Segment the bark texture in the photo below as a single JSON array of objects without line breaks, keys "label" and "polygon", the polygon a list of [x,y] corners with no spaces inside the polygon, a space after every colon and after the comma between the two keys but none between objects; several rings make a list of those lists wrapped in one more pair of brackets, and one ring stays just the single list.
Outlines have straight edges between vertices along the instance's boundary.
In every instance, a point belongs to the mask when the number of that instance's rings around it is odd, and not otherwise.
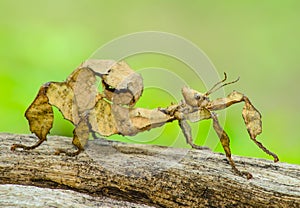
[{"label": "bark texture", "polygon": [[[70,137],[50,136],[47,141],[39,147],[30,151],[19,151],[11,152],[10,147],[13,143],[32,144],[38,140],[32,135],[1,134],[0,136],[0,183],[26,185],[31,191],[19,186],[0,185],[0,206],[13,206],[9,200],[13,196],[22,201],[27,198],[33,203],[32,197],[41,199],[47,207],[49,203],[59,203],[63,196],[61,207],[79,207],[83,201],[95,204],[89,204],[90,207],[102,206],[123,207],[146,207],[150,206],[161,207],[300,207],[300,166],[283,163],[275,163],[266,160],[241,157],[233,157],[239,170],[246,170],[252,173],[254,178],[249,180],[234,175],[224,155],[205,150],[191,150],[147,145],[129,144],[100,140],[89,141],[86,151],[75,157],[70,157],[62,154],[58,156],[53,154],[56,148],[72,148]],[[28,187],[33,186],[45,188],[65,189],[63,190],[43,191],[36,191],[37,187]],[[26,189],[17,194],[20,188]]]}]

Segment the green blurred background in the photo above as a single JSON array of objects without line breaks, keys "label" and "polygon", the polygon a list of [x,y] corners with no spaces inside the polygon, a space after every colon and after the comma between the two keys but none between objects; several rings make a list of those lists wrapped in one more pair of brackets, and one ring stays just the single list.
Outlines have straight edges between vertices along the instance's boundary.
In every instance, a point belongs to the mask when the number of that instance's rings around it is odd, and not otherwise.
[{"label": "green blurred background", "polygon": [[[63,81],[80,63],[86,59],[99,47],[117,37],[135,32],[154,30],[177,34],[193,42],[207,54],[221,75],[225,70],[231,78],[241,77],[240,82],[225,89],[227,94],[234,89],[244,92],[261,112],[263,116],[263,133],[258,139],[272,151],[276,152],[283,162],[300,164],[300,140],[297,131],[300,126],[299,108],[300,101],[299,92],[300,18],[300,1],[253,0],[245,1],[233,0],[225,1],[192,1],[164,0],[140,1],[136,0],[118,1],[84,0],[73,1],[61,0],[41,1],[35,0],[17,1],[0,0],[0,51],[1,55],[0,74],[0,132],[29,133],[28,124],[23,115],[26,109],[33,100],[40,86],[47,81]],[[231,138],[232,154],[271,159],[260,150],[249,138],[241,116],[242,104],[227,110],[225,128]],[[151,66],[157,66],[171,70],[184,72],[186,66],[173,58],[152,54],[144,54],[128,58],[128,62],[135,70]],[[148,88],[143,95],[138,106],[149,107],[166,106],[172,101],[172,97],[156,89]],[[148,142],[163,145],[173,145],[172,139],[179,133],[179,127],[175,124],[168,124],[165,128],[154,130],[154,133],[162,133],[161,138]],[[71,136],[73,127],[56,112],[55,124],[51,134],[67,135]],[[200,126],[193,124],[193,130],[201,128],[196,142],[203,145],[210,129],[211,121],[204,121]],[[223,152],[221,146],[214,143],[217,139],[216,134],[211,134],[205,144],[218,152]],[[182,141],[174,145],[187,147],[181,134],[178,135]],[[112,138],[131,142],[132,139],[118,136]],[[202,84],[192,86],[200,91],[205,91]],[[141,138],[146,138],[149,133],[144,133]]]}]

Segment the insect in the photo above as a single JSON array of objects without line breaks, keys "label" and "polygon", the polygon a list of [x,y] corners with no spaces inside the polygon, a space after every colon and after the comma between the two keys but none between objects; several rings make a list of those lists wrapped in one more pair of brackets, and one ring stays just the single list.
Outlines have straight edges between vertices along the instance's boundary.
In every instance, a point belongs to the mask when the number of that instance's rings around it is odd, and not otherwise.
[{"label": "insect", "polygon": [[[74,124],[73,139],[72,143],[77,149],[74,153],[63,149],[57,149],[56,154],[64,153],[70,156],[74,156],[82,152],[89,138],[90,133],[108,136],[115,134],[130,136],[154,128],[162,126],[169,122],[178,121],[180,127],[188,144],[193,148],[198,149],[205,149],[193,143],[193,139],[191,133],[191,129],[187,121],[196,122],[207,119],[212,119],[213,123],[213,127],[219,137],[227,158],[232,168],[233,172],[248,179],[252,178],[251,173],[244,171],[240,171],[236,166],[231,156],[230,144],[230,139],[219,123],[217,115],[215,111],[224,109],[236,103],[244,102],[244,106],[242,115],[250,137],[260,149],[274,158],[274,162],[280,161],[278,156],[263,146],[264,145],[255,139],[262,131],[261,113],[253,106],[248,97],[241,93],[236,91],[231,92],[227,97],[214,100],[209,100],[209,95],[221,88],[227,85],[237,82],[240,79],[230,82],[226,82],[227,78],[226,73],[224,73],[224,79],[216,83],[211,89],[204,93],[201,93],[188,87],[182,87],[183,100],[176,104],[172,104],[165,108],[146,109],[133,107],[143,93],[143,81],[141,76],[133,71],[124,61],[118,62],[110,60],[88,60],[71,73],[65,82],[48,82],[41,87],[35,99],[26,111],[25,115],[29,123],[30,131],[36,135],[39,139],[33,146],[27,146],[20,144],[13,144],[10,150],[14,151],[17,148],[28,150],[36,148],[46,140],[46,137],[52,127],[54,117],[52,106],[57,107],[65,118]],[[97,79],[101,77],[102,89],[102,93],[98,92]]]}]

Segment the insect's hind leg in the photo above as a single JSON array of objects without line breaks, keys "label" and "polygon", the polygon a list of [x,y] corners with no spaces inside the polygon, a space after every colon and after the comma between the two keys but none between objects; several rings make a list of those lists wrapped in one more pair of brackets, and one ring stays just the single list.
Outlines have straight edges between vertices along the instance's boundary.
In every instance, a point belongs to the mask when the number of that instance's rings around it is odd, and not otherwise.
[{"label": "insect's hind leg", "polygon": [[73,132],[73,139],[72,144],[78,149],[74,152],[72,152],[65,149],[57,149],[55,153],[57,155],[64,153],[69,156],[75,156],[84,151],[84,147],[86,144],[89,138],[90,129],[87,121],[86,118],[83,118],[75,128]]},{"label": "insect's hind leg", "polygon": [[26,111],[25,115],[29,123],[30,127],[30,131],[36,135],[39,139],[34,145],[30,146],[28,146],[20,144],[14,144],[10,147],[12,151],[16,150],[16,148],[20,148],[25,150],[29,150],[34,149],[40,145],[45,141],[46,141],[46,137],[52,127],[54,118],[52,106],[49,104],[49,100],[46,94],[49,86],[49,83],[45,83],[40,89],[38,93],[38,94],[33,102]]},{"label": "insect's hind leg", "polygon": [[25,150],[31,150],[36,148],[41,145],[45,140],[46,142],[46,138],[42,139],[44,138],[40,139],[35,143],[35,144],[31,146],[27,146],[22,144],[13,144],[11,147],[11,151],[14,151],[18,148]]}]

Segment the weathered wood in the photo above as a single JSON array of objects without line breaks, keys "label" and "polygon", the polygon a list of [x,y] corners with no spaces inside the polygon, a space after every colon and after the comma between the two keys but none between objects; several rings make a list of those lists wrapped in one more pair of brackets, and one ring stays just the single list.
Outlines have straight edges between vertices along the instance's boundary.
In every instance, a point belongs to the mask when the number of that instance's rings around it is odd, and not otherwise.
[{"label": "weathered wood", "polygon": [[10,184],[4,184],[0,186],[0,194],[1,198],[0,203],[0,207],[51,207],[67,208],[71,207],[86,208],[96,207],[107,208],[115,207],[114,208],[127,208],[137,207],[146,208],[150,208],[150,206],[127,202],[126,201],[116,200],[107,197],[99,196],[101,197],[92,196],[74,191],[70,190],[43,188],[33,186],[29,186]]},{"label": "weathered wood", "polygon": [[254,179],[247,180],[233,174],[229,165],[223,154],[213,153],[208,150],[193,150],[144,145],[118,143],[105,140],[96,140],[90,141],[85,152],[75,157],[71,157],[64,155],[57,156],[53,154],[56,148],[72,148],[71,138],[55,136],[51,136],[48,140],[35,150],[10,152],[10,146],[14,143],[32,144],[37,140],[33,135],[27,135],[0,134],[0,184],[13,184],[32,185],[44,187],[68,189],[89,194],[96,197],[107,196],[111,198],[160,207],[289,207],[300,207],[300,166],[283,163],[275,163],[266,160],[241,157],[233,157],[238,168],[252,172]]}]

